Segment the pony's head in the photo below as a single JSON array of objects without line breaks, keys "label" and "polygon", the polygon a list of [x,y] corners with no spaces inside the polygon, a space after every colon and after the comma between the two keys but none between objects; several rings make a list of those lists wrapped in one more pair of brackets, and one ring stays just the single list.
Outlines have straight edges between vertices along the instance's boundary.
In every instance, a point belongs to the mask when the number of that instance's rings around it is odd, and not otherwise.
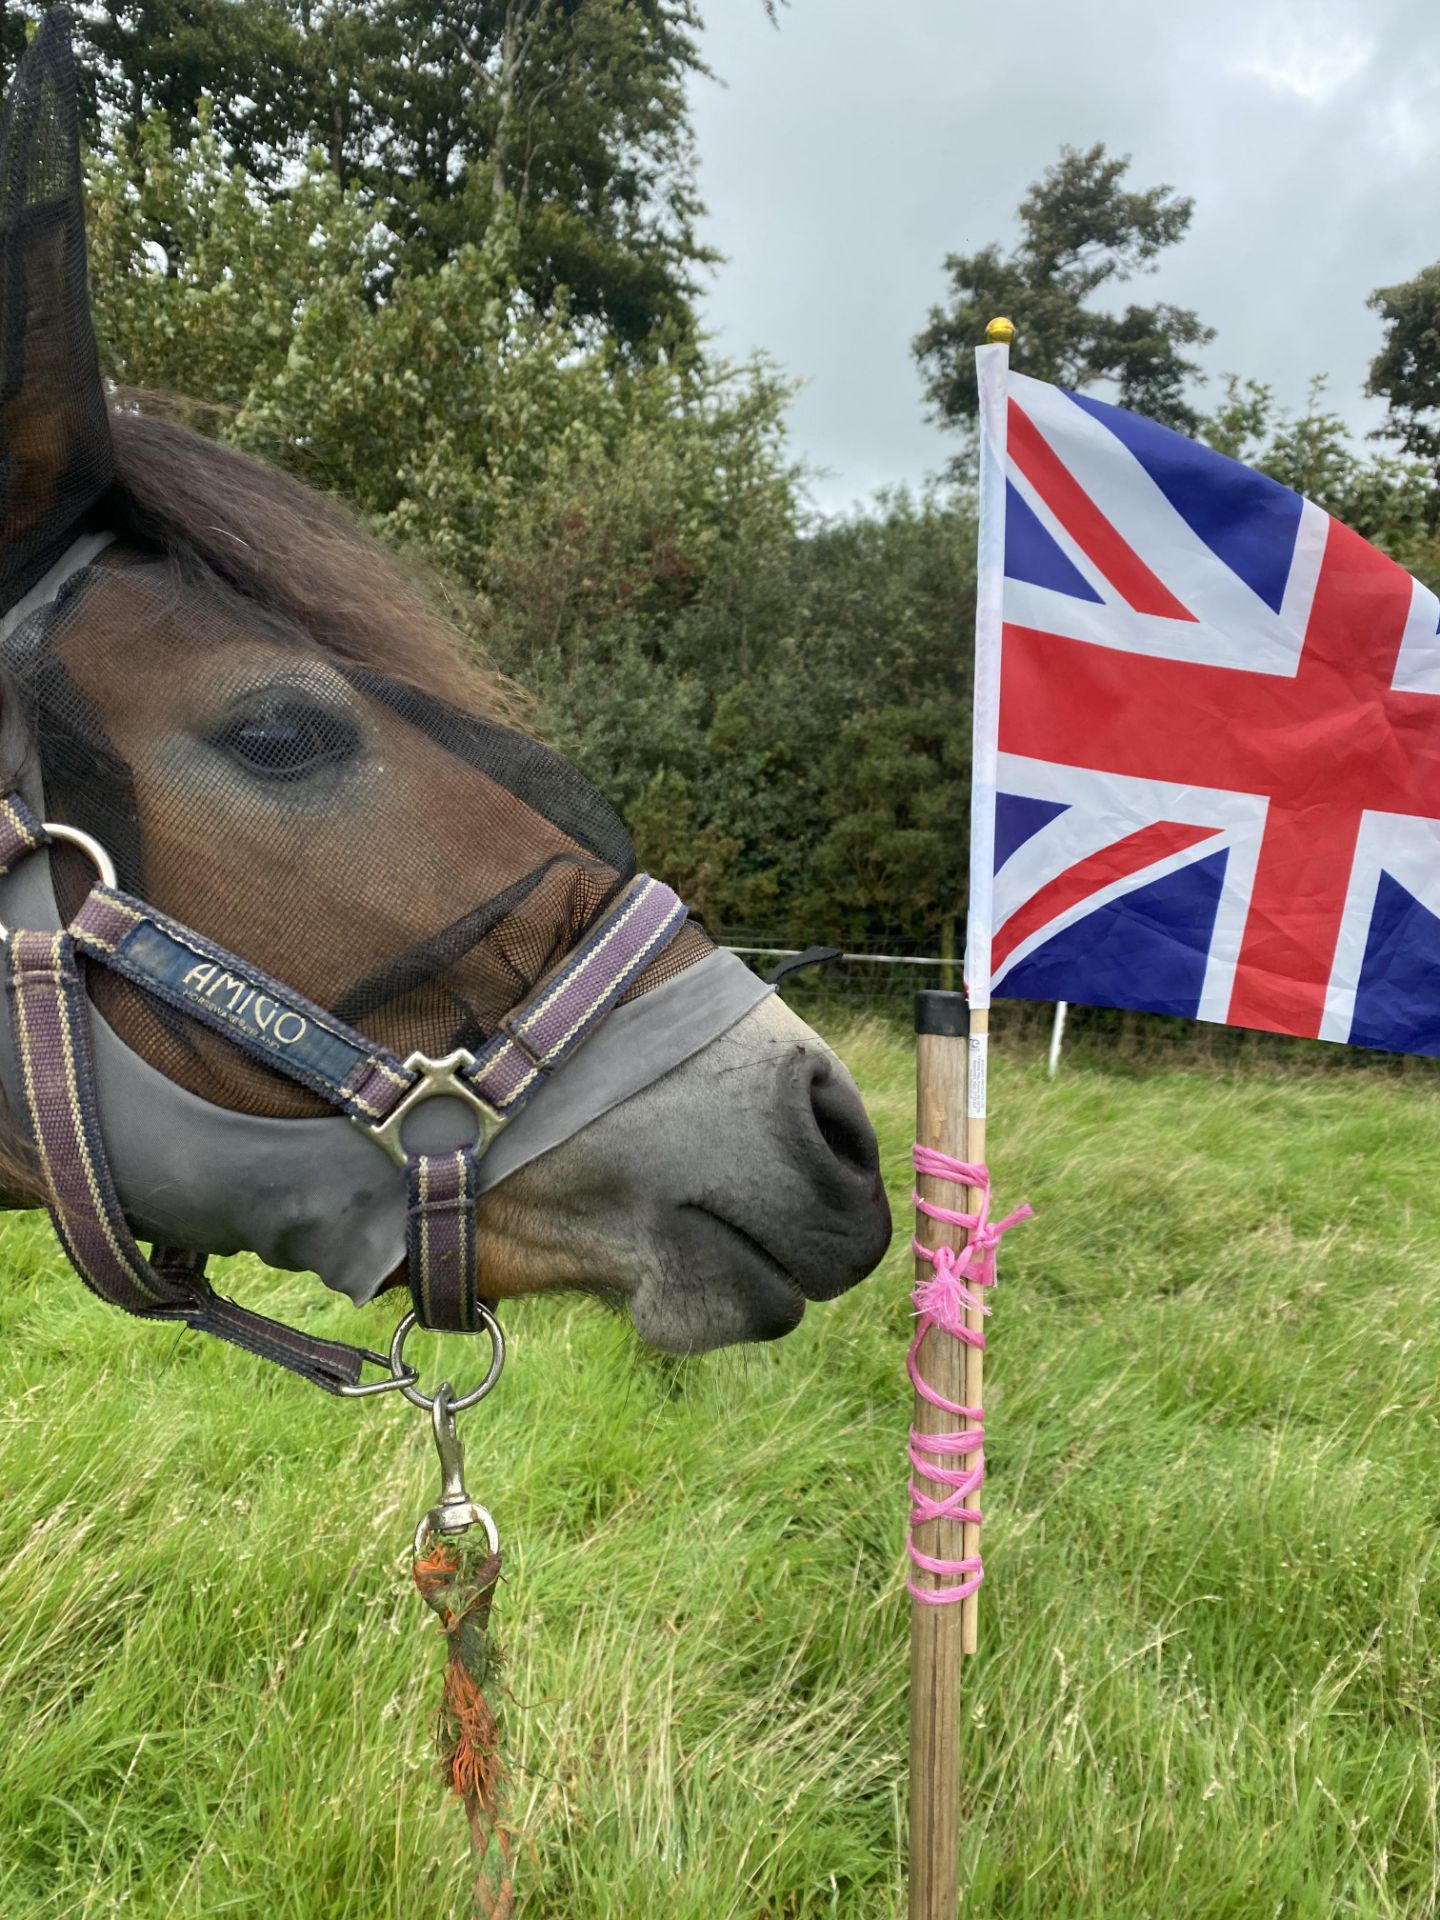
[{"label": "pony's head", "polygon": [[[478,1051],[626,896],[635,860],[623,823],[577,772],[510,723],[504,694],[386,553],[319,495],[283,474],[174,425],[107,404],[88,310],[73,71],[64,17],[47,18],[12,90],[0,143],[0,711],[0,775],[49,819],[90,834],[115,861],[120,887],[403,1059]],[[890,1230],[874,1139],[850,1078],[816,1035],[689,925],[641,971],[626,998],[485,1153],[475,1239],[481,1291],[490,1300],[568,1286],[624,1298],[645,1338],[679,1352],[784,1333],[812,1299],[838,1294],[875,1266]],[[96,969],[91,980],[101,1123],[124,1210],[138,1232],[204,1251],[251,1248],[366,1299],[395,1276],[403,1243],[404,1179],[382,1154],[295,1079],[120,973]],[[33,861],[0,889],[0,919],[55,925],[83,898],[89,875],[59,848],[36,879]],[[243,977],[206,986],[244,1011]],[[16,1060],[0,1048],[14,1132]]]}]

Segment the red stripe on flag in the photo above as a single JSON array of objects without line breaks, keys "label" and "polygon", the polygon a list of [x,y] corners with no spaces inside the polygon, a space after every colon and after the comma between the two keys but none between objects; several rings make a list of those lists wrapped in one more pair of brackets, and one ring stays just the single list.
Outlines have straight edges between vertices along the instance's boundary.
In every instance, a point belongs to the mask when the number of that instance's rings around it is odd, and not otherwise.
[{"label": "red stripe on flag", "polygon": [[1332,519],[1296,679],[1295,772],[1284,795],[1275,779],[1228,1011],[1228,1022],[1307,1036],[1320,1034],[1364,808],[1385,806],[1385,787],[1398,790],[1416,811],[1423,780],[1433,788],[1436,763],[1434,695],[1419,732],[1390,686],[1415,590],[1410,576],[1351,530]]},{"label": "red stripe on flag", "polygon": [[1140,613],[1193,622],[1195,617],[1171,594],[1073,478],[1037,428],[1012,397],[1008,413],[1008,448],[1018,467],[1070,535],[1132,609]]},{"label": "red stripe on flag", "polygon": [[992,967],[998,969],[1024,940],[1079,902],[1108,885],[1217,834],[1215,827],[1163,821],[1144,827],[1067,868],[1033,895],[997,931],[992,942]]}]

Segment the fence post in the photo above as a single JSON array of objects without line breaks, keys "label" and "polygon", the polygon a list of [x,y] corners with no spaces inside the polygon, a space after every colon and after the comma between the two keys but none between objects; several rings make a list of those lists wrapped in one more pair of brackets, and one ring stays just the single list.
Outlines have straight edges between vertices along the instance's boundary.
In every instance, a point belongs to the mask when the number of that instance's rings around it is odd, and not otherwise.
[{"label": "fence post", "polygon": [[1048,1058],[1048,1077],[1053,1080],[1057,1074],[1066,1022],[1068,1003],[1060,1001],[1055,1004],[1054,1018]]}]

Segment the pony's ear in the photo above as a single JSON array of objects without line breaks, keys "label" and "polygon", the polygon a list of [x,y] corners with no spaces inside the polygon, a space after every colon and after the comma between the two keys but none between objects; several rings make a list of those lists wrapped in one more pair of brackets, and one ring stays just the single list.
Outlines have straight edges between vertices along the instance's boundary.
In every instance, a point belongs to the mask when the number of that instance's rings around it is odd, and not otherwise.
[{"label": "pony's ear", "polygon": [[55,562],[112,482],[112,457],[106,403],[88,302],[76,82],[68,12],[47,13],[18,69],[0,118],[0,610],[12,604]]}]

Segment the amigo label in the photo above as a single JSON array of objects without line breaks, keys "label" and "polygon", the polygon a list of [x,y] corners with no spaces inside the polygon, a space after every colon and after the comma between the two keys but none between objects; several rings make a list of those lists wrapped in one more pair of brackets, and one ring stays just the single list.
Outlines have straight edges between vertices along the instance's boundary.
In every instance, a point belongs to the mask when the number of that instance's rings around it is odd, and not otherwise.
[{"label": "amigo label", "polygon": [[233,1019],[281,1046],[292,1046],[304,1039],[311,1026],[304,1016],[258,991],[253,984],[216,963],[201,963],[192,967],[180,981],[181,989],[188,999],[207,1002],[222,1009]]},{"label": "amigo label", "polygon": [[237,969],[230,957],[214,957],[153,921],[145,918],[122,938],[112,964],[174,1005],[251,1050],[269,1056],[280,1072],[340,1095],[348,1074],[372,1056],[365,1042],[302,1001],[299,1006],[279,998],[270,982],[263,985]]}]

